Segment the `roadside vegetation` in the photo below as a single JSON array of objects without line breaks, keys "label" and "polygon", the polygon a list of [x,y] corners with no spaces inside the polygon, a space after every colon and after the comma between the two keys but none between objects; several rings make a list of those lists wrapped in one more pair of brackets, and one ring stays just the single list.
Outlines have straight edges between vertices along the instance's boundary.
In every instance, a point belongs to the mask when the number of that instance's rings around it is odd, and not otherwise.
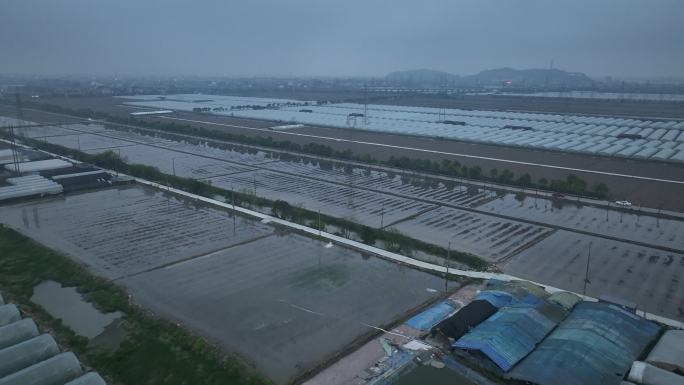
[{"label": "roadside vegetation", "polygon": [[385,161],[380,161],[368,154],[355,154],[349,149],[342,151],[336,150],[329,146],[314,143],[302,144],[289,141],[278,141],[270,137],[238,135],[191,125],[171,122],[151,122],[133,118],[123,118],[85,108],[76,110],[55,105],[31,102],[30,106],[52,112],[89,118],[103,119],[114,123],[127,124],[168,132],[197,136],[219,140],[295,152],[324,157],[361,162],[374,165],[381,165],[398,168],[407,171],[430,173],[436,175],[462,178],[523,188],[563,193],[599,199],[609,198],[609,188],[603,183],[590,185],[583,179],[573,174],[568,175],[565,179],[553,179],[541,178],[535,181],[528,172],[519,176],[507,169],[494,169],[484,172],[481,167],[463,165],[457,161],[445,160],[439,161],[405,157],[393,157]]},{"label": "roadside vegetation", "polygon": [[[32,317],[42,330],[51,332],[62,347],[74,351],[85,364],[94,368],[113,385],[177,385],[214,384],[258,385],[270,383],[240,362],[239,358],[226,355],[203,339],[169,322],[153,317],[129,302],[126,292],[107,280],[92,275],[86,268],[66,256],[45,247],[15,231],[0,225],[0,289],[7,300],[13,302],[28,316]],[[124,313],[127,337],[118,348],[111,350],[90,346],[86,338],[78,336],[59,320],[52,317],[41,307],[30,301],[34,287],[45,280],[53,280],[65,286],[74,287],[99,309],[104,312],[119,311]]]},{"label": "roadside vegetation", "polygon": [[214,199],[218,197],[225,202],[271,214],[277,217],[324,231],[328,231],[344,237],[357,239],[369,245],[380,243],[389,251],[400,253],[411,257],[416,252],[421,252],[455,261],[476,270],[484,270],[489,266],[487,262],[475,255],[456,250],[449,250],[445,247],[431,244],[402,234],[397,231],[376,228],[364,225],[345,219],[330,216],[295,206],[281,200],[272,200],[257,196],[254,191],[232,191],[220,188],[199,180],[166,174],[151,166],[127,163],[115,153],[110,151],[95,155],[34,139],[22,138],[22,141],[31,146],[97,166],[151,181]]}]

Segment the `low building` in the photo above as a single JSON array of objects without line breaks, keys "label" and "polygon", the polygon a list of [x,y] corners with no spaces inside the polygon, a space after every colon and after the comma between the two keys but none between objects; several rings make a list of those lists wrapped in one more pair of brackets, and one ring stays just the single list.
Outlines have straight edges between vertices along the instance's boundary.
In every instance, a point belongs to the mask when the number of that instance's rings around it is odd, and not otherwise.
[{"label": "low building", "polygon": [[539,300],[538,304],[521,303],[503,308],[454,343],[452,347],[472,352],[478,352],[490,359],[502,372],[507,372],[533,350],[565,317],[567,313],[562,307]]},{"label": "low building", "polygon": [[440,334],[445,337],[456,340],[484,321],[497,312],[498,308],[494,306],[489,302],[485,300],[474,300],[450,317],[445,319],[431,329],[431,335],[434,336]]},{"label": "low building", "polygon": [[578,304],[566,319],[528,356],[509,373],[507,377],[521,382],[542,385],[619,385],[629,370],[632,364],[643,352],[659,333],[659,326],[617,306],[603,302],[583,302]]}]

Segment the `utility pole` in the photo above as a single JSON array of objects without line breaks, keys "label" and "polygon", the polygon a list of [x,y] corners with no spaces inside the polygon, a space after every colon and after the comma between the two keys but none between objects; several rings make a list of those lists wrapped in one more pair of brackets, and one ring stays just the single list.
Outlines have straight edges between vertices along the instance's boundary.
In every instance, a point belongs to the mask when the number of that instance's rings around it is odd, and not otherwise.
[{"label": "utility pole", "polygon": [[449,272],[450,252],[450,242],[448,243],[447,252],[447,257],[445,261],[445,296],[448,292],[448,280]]},{"label": "utility pole", "polygon": [[583,291],[583,295],[586,295],[587,284],[590,283],[588,276],[589,273],[590,263],[592,242],[590,242],[588,250],[587,261],[585,275]]},{"label": "utility pole", "polygon": [[172,157],[172,165],[173,175],[176,176],[175,161],[175,157]]},{"label": "utility pole", "polygon": [[20,158],[16,141],[14,127],[12,124],[8,128],[9,139],[11,148],[13,166],[15,173],[19,174],[19,162]]},{"label": "utility pole", "polygon": [[236,215],[235,208],[234,193],[234,189],[232,185],[231,186],[231,202],[233,210],[232,212],[233,222],[233,234],[235,237],[236,233]]},{"label": "utility pole", "polygon": [[364,114],[363,119],[364,129],[368,128],[367,127],[368,121],[368,90],[367,83],[364,83]]}]

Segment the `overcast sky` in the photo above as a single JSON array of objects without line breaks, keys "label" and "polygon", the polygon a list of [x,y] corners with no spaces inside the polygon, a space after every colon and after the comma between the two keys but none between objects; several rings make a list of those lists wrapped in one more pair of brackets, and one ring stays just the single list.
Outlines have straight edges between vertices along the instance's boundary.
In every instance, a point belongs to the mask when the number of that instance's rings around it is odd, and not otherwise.
[{"label": "overcast sky", "polygon": [[0,73],[158,75],[190,74],[203,75],[290,75],[333,76],[362,75],[381,76],[393,70],[431,68],[463,75],[498,67],[547,68],[552,57],[556,68],[584,72],[596,76],[609,75],[635,77],[684,76],[684,0],[305,0],[0,0]]}]

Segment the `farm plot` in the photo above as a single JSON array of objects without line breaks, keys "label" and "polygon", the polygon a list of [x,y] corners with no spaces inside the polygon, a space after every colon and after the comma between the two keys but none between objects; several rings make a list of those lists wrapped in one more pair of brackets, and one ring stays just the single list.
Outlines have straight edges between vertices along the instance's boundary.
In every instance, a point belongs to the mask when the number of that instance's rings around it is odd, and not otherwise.
[{"label": "farm plot", "polygon": [[684,321],[684,254],[671,253],[621,242],[563,231],[558,231],[547,238],[510,259],[503,267],[506,273],[568,290],[582,293],[587,265],[589,261],[587,295],[595,297],[606,294],[635,302],[639,308],[649,312]]},{"label": "farm plot", "polygon": [[263,168],[275,171],[299,174],[304,176],[342,183],[353,183],[364,188],[384,191],[395,194],[399,194],[414,198],[429,200],[439,203],[461,205],[472,207],[478,206],[496,198],[496,192],[453,182],[427,178],[415,178],[405,175],[383,171],[373,170],[369,168],[346,166],[342,163],[322,162],[306,159],[305,160],[295,161],[280,161],[266,164]]},{"label": "farm plot", "polygon": [[395,224],[391,228],[421,240],[445,247],[451,242],[451,247],[457,250],[469,252],[482,257],[491,262],[496,262],[523,248],[532,245],[545,237],[553,230],[549,228],[522,223],[450,208],[440,207],[408,220]]},{"label": "farm plot", "polygon": [[270,153],[238,146],[225,146],[228,148],[219,148],[209,145],[205,142],[201,144],[193,144],[185,142],[167,141],[160,145],[171,150],[179,151],[211,158],[248,165],[255,165],[275,161],[270,157]]},{"label": "farm plot", "polygon": [[37,139],[40,139],[52,144],[58,145],[74,149],[79,149],[83,151],[99,149],[105,150],[108,149],[114,149],[121,147],[135,145],[135,143],[128,141],[87,133],[82,134],[51,136],[42,138],[38,137]]},{"label": "farm plot", "polygon": [[44,125],[46,126],[32,127],[24,127],[16,129],[15,132],[16,135],[39,139],[55,136],[73,135],[78,133],[78,132],[64,126],[58,126],[56,125],[52,126]]},{"label": "farm plot", "polygon": [[657,245],[684,251],[684,221],[659,218],[653,215],[643,214],[636,208],[628,210],[618,210],[594,207],[561,200],[536,199],[528,196],[521,200],[516,199],[514,194],[508,194],[477,208],[481,210],[502,213],[524,219],[542,222],[552,225],[569,227],[579,230]]},{"label": "farm plot", "polygon": [[287,156],[281,156],[278,161],[265,164],[263,168],[274,171],[295,174],[307,177],[322,179],[335,182],[344,183],[350,183],[350,181],[360,184],[365,185],[373,180],[385,177],[385,174],[366,168],[360,167],[356,167],[342,163],[330,161],[323,161],[304,157],[289,161]]},{"label": "farm plot", "polygon": [[470,185],[457,184],[456,182],[441,182],[435,179],[426,178],[411,180],[401,176],[396,176],[393,178],[377,179],[365,185],[366,187],[425,200],[428,200],[443,204],[456,205],[471,207],[475,207],[496,198],[496,192],[490,190],[486,190]]},{"label": "farm plot", "polygon": [[[226,175],[254,170],[254,168],[212,159],[190,154],[185,154],[175,151],[162,148],[143,145],[132,145],[134,146],[121,147],[114,150],[125,162],[133,164],[143,164],[155,167],[161,171],[168,174],[174,174],[178,176],[198,179],[202,179]],[[86,151],[92,153],[101,153],[107,150]]]},{"label": "farm plot", "polygon": [[231,214],[171,196],[159,191],[136,186],[136,187],[115,188],[22,204],[0,207],[0,221],[51,247],[69,254],[90,266],[96,273],[112,279],[144,271],[188,258],[213,252],[272,233],[273,228],[241,217],[232,218]]},{"label": "farm plot", "polygon": [[370,226],[377,227],[410,217],[435,206],[428,204],[391,196],[380,193],[370,192],[347,186],[343,186],[267,171],[256,171],[209,179],[212,185],[226,189],[251,193],[256,189],[256,195],[275,200],[280,199],[313,211],[319,211],[323,214],[349,219]]},{"label": "farm plot", "polygon": [[367,257],[338,246],[326,247],[325,243],[297,235],[272,236],[201,258],[127,278],[123,281],[135,301],[159,314],[172,319],[208,337],[226,349],[235,351],[255,364],[258,369],[279,384],[289,383],[298,376],[328,359],[363,334],[375,331],[374,326],[385,326],[403,316],[411,309],[438,296],[436,292],[445,282],[440,278],[373,257]]}]

